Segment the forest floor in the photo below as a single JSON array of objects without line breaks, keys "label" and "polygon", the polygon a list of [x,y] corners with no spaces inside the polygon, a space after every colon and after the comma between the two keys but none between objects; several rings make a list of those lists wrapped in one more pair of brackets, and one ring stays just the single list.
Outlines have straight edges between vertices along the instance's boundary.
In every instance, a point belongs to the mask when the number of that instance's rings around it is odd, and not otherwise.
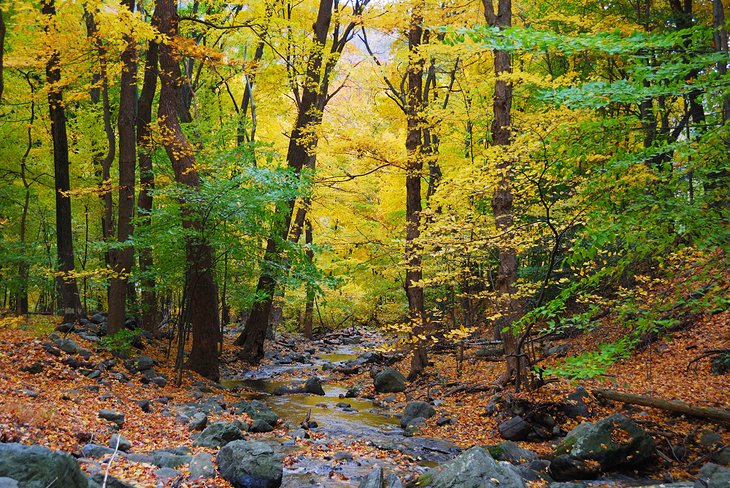
[{"label": "forest floor", "polygon": [[[35,316],[29,320],[9,317],[0,318],[0,442],[39,444],[80,456],[81,447],[90,442],[107,445],[114,430],[97,415],[102,408],[124,412],[125,420],[121,433],[132,442],[134,451],[142,452],[183,446],[215,455],[215,450],[193,447],[189,426],[177,422],[165,406],[196,401],[204,391],[229,404],[241,399],[238,393],[221,389],[187,372],[180,386],[175,385],[172,359],[165,354],[167,341],[149,345],[142,352],[156,360],[155,369],[171,380],[163,387],[142,383],[140,376],[130,375],[129,381],[107,374],[92,380],[42,347],[56,324],[48,318]],[[729,409],[730,405],[730,374],[713,376],[708,359],[689,364],[706,350],[727,347],[730,340],[730,311],[699,317],[692,325],[657,340],[629,358],[613,364],[602,377],[580,383],[590,393],[594,388],[604,387],[671,400],[681,400],[693,405]],[[375,394],[367,369],[356,374],[322,373],[326,389],[328,381],[363,388],[361,395],[372,396],[374,404],[385,406],[396,416],[408,401],[421,399],[436,400],[438,414],[427,422],[420,435],[449,440],[461,448],[501,443],[495,417],[486,413],[493,396],[493,386],[505,366],[500,362],[484,361],[467,348],[458,373],[454,350],[431,356],[436,368],[429,368],[427,375],[402,394]],[[589,407],[594,421],[618,410],[632,418],[655,437],[661,456],[646,474],[655,479],[689,480],[707,459],[707,449],[699,439],[710,430],[718,435],[726,446],[730,444],[729,429],[702,420],[673,415],[661,410],[601,402],[590,396]],[[282,423],[272,434],[248,434],[253,437],[273,436],[296,443],[299,450],[284,461],[290,467],[305,457],[339,463],[331,458],[334,451],[349,452],[355,459],[386,460],[403,466],[403,472],[417,473],[419,463],[410,456],[376,447],[366,439],[326,439],[312,430],[312,439],[299,438]],[[156,466],[118,458],[100,467],[118,478],[142,487],[171,486],[231,486],[220,478],[196,482],[186,481],[187,467],[178,468],[183,476],[165,481],[156,476]],[[561,401],[577,384],[562,380],[548,383],[535,392],[499,392],[501,396],[526,399],[533,403]],[[618,325],[608,325],[569,340],[571,355],[590,348],[616,334]],[[74,336],[79,345],[93,352],[87,363],[96,363],[114,359],[111,353]],[[542,455],[549,455],[554,446],[549,442],[520,444]],[[296,346],[281,341],[273,346],[290,353],[310,347],[308,341],[298,341]],[[228,410],[210,416],[210,421],[247,419]],[[335,469],[322,476],[339,477],[345,487],[358,484]],[[282,374],[278,380],[301,378],[302,370]],[[573,419],[560,426],[566,431],[576,426],[582,419]],[[145,413],[139,404],[150,400],[151,410]],[[435,423],[441,418],[453,419],[450,424],[439,426]],[[405,361],[394,366],[404,372],[408,366]],[[40,372],[30,368],[40,364]]]}]

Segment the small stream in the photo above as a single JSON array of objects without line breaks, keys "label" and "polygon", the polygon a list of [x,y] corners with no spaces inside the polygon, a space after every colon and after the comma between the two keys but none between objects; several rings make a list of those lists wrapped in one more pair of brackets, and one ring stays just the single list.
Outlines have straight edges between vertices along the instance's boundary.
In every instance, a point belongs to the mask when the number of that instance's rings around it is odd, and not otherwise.
[{"label": "small stream", "polygon": [[[358,358],[351,348],[341,347],[331,352],[313,356],[311,362],[295,364],[269,364],[248,372],[240,378],[221,381],[224,387],[237,390],[243,398],[264,400],[294,431],[311,410],[310,420],[319,424],[314,431],[324,433],[324,439],[314,442],[326,447],[329,442],[335,440],[347,445],[356,440],[365,440],[382,451],[397,451],[412,457],[423,470],[456,456],[457,450],[445,441],[420,437],[405,437],[397,419],[390,412],[365,398],[344,398],[347,388],[342,383],[326,381],[326,372],[321,369],[326,364],[334,364]],[[376,459],[356,457],[352,460],[337,460],[333,451],[330,459],[321,459],[300,457],[295,465],[286,469],[282,486],[291,488],[305,486],[337,487],[354,486],[353,481],[367,475],[377,464],[397,473],[400,467],[388,459]],[[280,395],[272,394],[276,389],[303,382],[313,374],[323,378],[324,396],[297,393]],[[284,372],[290,372],[295,370],[301,371],[301,377],[293,381],[283,381],[276,378]],[[296,454],[296,448],[284,442],[283,446],[287,454]]]}]

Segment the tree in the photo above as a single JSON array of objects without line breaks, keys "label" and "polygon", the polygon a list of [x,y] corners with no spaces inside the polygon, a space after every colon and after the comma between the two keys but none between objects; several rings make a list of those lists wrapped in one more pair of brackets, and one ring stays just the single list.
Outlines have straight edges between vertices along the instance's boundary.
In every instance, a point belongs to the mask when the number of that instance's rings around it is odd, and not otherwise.
[{"label": "tree", "polygon": [[[343,27],[340,23],[341,9],[339,3],[332,0],[320,0],[316,19],[313,25],[312,45],[308,55],[304,78],[299,85],[294,73],[290,73],[290,83],[294,88],[294,96],[297,103],[297,117],[290,136],[287,154],[287,167],[298,176],[305,167],[314,172],[317,146],[319,141],[318,130],[322,122],[325,107],[333,95],[329,93],[330,81],[338,60],[348,42],[352,39],[354,29],[360,21],[359,17],[370,0],[356,0],[353,5],[353,20]],[[242,347],[237,354],[241,359],[251,362],[257,362],[263,357],[265,337],[278,280],[275,271],[282,266],[288,270],[288,265],[280,254],[280,243],[289,240],[296,243],[302,234],[307,205],[306,198],[302,203],[297,218],[293,219],[297,200],[291,199],[282,211],[283,217],[267,240],[263,269],[259,278],[256,290],[257,300],[253,305],[247,319],[244,330],[236,340],[236,344]],[[337,16],[328,53],[326,47],[334,9]]]},{"label": "tree", "polygon": [[[46,78],[53,145],[56,213],[56,234],[57,254],[59,266],[56,280],[63,310],[64,321],[75,321],[82,314],[79,294],[76,279],[73,273],[75,267],[73,247],[71,203],[69,194],[70,188],[69,157],[68,140],[66,130],[66,119],[61,81],[60,54],[57,49],[53,49],[46,63]],[[56,14],[55,0],[43,0],[42,5],[42,12],[46,17],[46,33],[52,37],[55,31],[54,21]]]},{"label": "tree", "polygon": [[[211,247],[202,231],[202,224],[194,208],[188,206],[184,196],[182,203],[183,225],[189,232],[185,241],[187,297],[192,327],[192,347],[188,362],[189,368],[210,379],[217,381],[219,377],[218,358],[218,337],[220,333],[216,286],[213,276],[213,255]],[[194,151],[181,129],[178,117],[178,101],[181,78],[179,63],[174,50],[175,42],[179,42],[177,8],[175,0],[157,0],[153,21],[161,34],[167,36],[166,42],[160,44],[159,59],[161,88],[158,114],[165,150],[172,164],[176,181],[193,193],[199,189],[200,177],[195,165]]]},{"label": "tree", "polygon": [[[132,221],[135,205],[134,199],[136,156],[136,106],[137,88],[136,84],[137,62],[136,40],[128,33],[122,37],[126,45],[121,57],[122,67],[118,121],[119,147],[119,186],[117,236],[118,246],[111,254],[111,264],[114,274],[111,280],[109,292],[109,333],[114,333],[124,328],[126,315],[127,285],[133,262],[133,248],[127,242],[132,234]],[[125,0],[121,4],[129,10],[129,16],[134,10],[135,0]]]}]

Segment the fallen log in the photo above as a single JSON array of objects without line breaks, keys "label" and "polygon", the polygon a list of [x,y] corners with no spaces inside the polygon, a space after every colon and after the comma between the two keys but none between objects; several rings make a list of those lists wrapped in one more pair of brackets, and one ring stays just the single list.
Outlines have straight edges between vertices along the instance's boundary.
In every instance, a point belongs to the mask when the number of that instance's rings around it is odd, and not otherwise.
[{"label": "fallen log", "polygon": [[619,392],[614,390],[602,389],[593,389],[594,396],[636,405],[640,405],[665,410],[675,413],[682,414],[723,424],[730,425],[730,411],[725,409],[720,409],[696,406],[693,406],[677,400],[666,400],[635,394]]}]

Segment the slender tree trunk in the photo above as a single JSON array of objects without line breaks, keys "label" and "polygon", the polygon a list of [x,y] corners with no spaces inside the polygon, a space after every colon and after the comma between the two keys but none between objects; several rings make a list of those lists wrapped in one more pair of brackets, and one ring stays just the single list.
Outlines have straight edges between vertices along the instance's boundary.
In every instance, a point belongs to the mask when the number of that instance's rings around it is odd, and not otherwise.
[{"label": "slender tree trunk", "polygon": [[[216,284],[213,278],[213,263],[211,245],[204,239],[199,220],[191,215],[195,211],[182,201],[183,225],[194,233],[186,239],[187,280],[189,292],[190,321],[192,325],[192,349],[187,363],[189,368],[210,379],[217,381],[219,377],[217,347],[220,330],[218,313]],[[186,186],[192,191],[198,190],[200,183],[193,154],[193,149],[181,129],[178,119],[177,108],[181,75],[178,59],[172,48],[178,34],[177,0],[157,0],[157,7],[153,20],[159,31],[170,39],[170,43],[164,43],[159,46],[159,57],[161,88],[158,115],[166,152],[172,164],[176,181]]]},{"label": "slender tree trunk", "polygon": [[[140,187],[138,203],[139,226],[149,226],[151,222],[151,214],[153,206],[153,199],[152,192],[155,186],[155,182],[151,155],[150,126],[152,118],[152,109],[157,82],[158,72],[157,68],[159,48],[157,42],[151,42],[147,49],[143,84],[138,103],[137,118],[137,142],[140,177]],[[151,247],[146,246],[139,249],[139,266],[142,277],[141,281],[142,295],[142,325],[145,330],[156,333],[160,318],[157,304],[155,279],[152,274],[154,265]]]},{"label": "slender tree trunk", "polygon": [[[117,240],[121,245],[129,240],[133,232],[132,221],[134,213],[134,197],[136,154],[136,94],[137,54],[136,43],[132,36],[124,35],[126,46],[121,56],[122,66],[118,122],[119,144],[119,178]],[[123,329],[125,324],[128,277],[131,271],[133,260],[133,248],[129,244],[115,249],[111,255],[112,267],[114,274],[111,280],[109,294],[109,314],[108,319],[109,333],[114,333]],[[133,12],[135,0],[124,0],[122,4]]]},{"label": "slender tree trunk", "polygon": [[425,331],[424,298],[423,286],[419,283],[422,279],[422,259],[420,246],[417,242],[420,235],[420,215],[422,208],[421,182],[423,165],[423,89],[424,59],[420,49],[423,38],[423,2],[419,1],[413,10],[408,34],[409,62],[407,73],[406,112],[407,121],[406,150],[407,154],[406,173],[406,229],[405,254],[407,266],[405,284],[409,307],[409,317],[413,326],[413,334],[415,341],[413,348],[409,377],[413,378],[422,372],[428,362],[426,346],[417,338]]},{"label": "slender tree trunk", "polygon": [[[725,14],[722,0],[713,0],[713,24],[715,31],[714,37],[715,39],[715,50],[726,53],[726,59],[728,52],[728,32],[725,23]],[[730,120],[730,95],[725,93],[722,100],[722,114],[721,121],[724,123]],[[718,75],[725,76],[727,72],[727,62],[721,62],[717,64]]]},{"label": "slender tree trunk", "polygon": [[[58,265],[57,287],[60,292],[60,301],[63,311],[64,321],[74,321],[82,315],[80,300],[76,279],[73,275],[74,264],[71,203],[69,194],[70,186],[69,155],[66,127],[66,118],[61,86],[60,53],[54,49],[46,64],[46,81],[48,85],[48,97],[54,157],[55,198],[56,208],[56,234]],[[55,22],[56,12],[54,0],[42,0],[42,12],[47,18],[46,32],[50,32],[56,28],[51,25]]]},{"label": "slender tree trunk", "polygon": [[24,197],[20,225],[20,233],[19,237],[20,241],[22,257],[18,265],[18,288],[15,301],[17,315],[23,315],[28,314],[29,310],[28,299],[28,291],[29,267],[26,242],[27,238],[27,221],[30,199],[30,188],[31,184],[28,180],[27,169],[27,160],[33,146],[32,129],[35,119],[35,88],[29,75],[26,75],[26,80],[30,88],[31,95],[30,110],[30,116],[26,131],[27,140],[26,149],[21,159],[20,174],[24,189]]},{"label": "slender tree trunk", "polygon": [[[501,335],[504,343],[508,376],[514,378],[517,389],[528,377],[527,362],[517,347],[518,342],[514,333],[509,329],[520,314],[518,299],[514,296],[517,276],[516,252],[512,244],[513,212],[512,175],[511,161],[506,149],[511,143],[511,117],[512,87],[508,82],[499,77],[512,71],[510,54],[508,51],[494,50],[494,67],[496,79],[493,105],[494,117],[491,128],[493,145],[506,148],[504,152],[500,154],[497,166],[499,180],[493,194],[492,206],[496,230],[503,237],[499,245],[498,254],[499,266],[495,284],[499,305],[503,312],[502,317],[496,321],[497,331],[507,328]],[[511,8],[511,0],[499,0],[496,14],[491,0],[483,0],[485,11],[485,17],[489,25],[500,28],[507,28],[511,26],[512,15]]]},{"label": "slender tree trunk", "polygon": [[[314,34],[313,38],[314,46],[311,51],[296,120],[291,136],[287,154],[287,166],[298,175],[305,166],[314,168],[315,152],[318,142],[315,129],[321,124],[323,111],[327,94],[327,83],[322,83],[322,74],[323,54],[332,16],[333,0],[320,0],[317,19],[313,26]],[[258,362],[263,356],[265,338],[277,283],[277,279],[274,272],[277,264],[282,262],[278,252],[277,240],[286,240],[289,234],[296,200],[290,200],[283,210],[284,218],[276,227],[267,241],[264,263],[274,263],[269,269],[263,269],[258,282],[256,295],[264,297],[253,305],[242,333],[236,340],[236,344],[241,346],[238,355],[241,359],[251,362]]]}]

